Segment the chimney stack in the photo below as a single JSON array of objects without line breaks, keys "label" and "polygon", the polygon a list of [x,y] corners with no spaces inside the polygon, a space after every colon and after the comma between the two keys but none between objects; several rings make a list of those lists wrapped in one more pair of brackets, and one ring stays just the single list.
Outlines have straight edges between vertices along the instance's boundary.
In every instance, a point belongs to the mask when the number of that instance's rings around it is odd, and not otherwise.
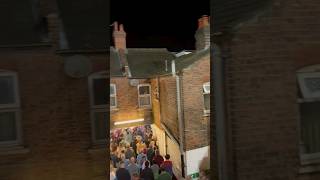
[{"label": "chimney stack", "polygon": [[200,50],[205,49],[210,47],[210,17],[206,15],[203,15],[202,17],[198,19],[198,28],[195,34],[196,44],[196,50]]},{"label": "chimney stack", "polygon": [[113,36],[115,49],[120,50],[120,49],[125,50],[126,48],[126,31],[125,33],[123,24],[118,25],[118,22],[114,22],[113,26],[114,26],[113,32]]}]

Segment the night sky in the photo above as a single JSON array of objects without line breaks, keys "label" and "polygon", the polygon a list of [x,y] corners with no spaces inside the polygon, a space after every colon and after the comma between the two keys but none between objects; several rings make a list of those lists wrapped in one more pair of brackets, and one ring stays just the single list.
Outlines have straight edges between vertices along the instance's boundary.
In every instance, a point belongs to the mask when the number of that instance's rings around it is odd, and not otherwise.
[{"label": "night sky", "polygon": [[158,47],[167,48],[172,51],[179,51],[185,49],[190,50],[194,49],[194,35],[197,28],[197,20],[203,15],[210,15],[210,1],[208,0],[187,1],[173,0],[169,1],[169,0],[148,1],[144,0],[135,1],[125,0],[111,0],[111,23],[115,21],[124,24],[125,31],[127,32],[127,47],[132,48],[132,47],[139,48],[156,48]]}]

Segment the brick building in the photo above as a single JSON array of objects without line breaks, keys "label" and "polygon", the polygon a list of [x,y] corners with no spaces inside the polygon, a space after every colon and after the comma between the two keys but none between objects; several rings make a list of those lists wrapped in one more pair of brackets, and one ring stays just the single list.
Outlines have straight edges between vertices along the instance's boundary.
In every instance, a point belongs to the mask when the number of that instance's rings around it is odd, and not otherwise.
[{"label": "brick building", "polygon": [[258,2],[254,0],[242,1],[217,2],[213,7],[215,13],[213,28],[213,42],[215,43],[213,57],[214,84],[216,137],[215,141],[217,156],[213,158],[219,167],[217,176],[221,179],[248,180],[285,179],[314,180],[320,178],[319,159],[319,102],[319,59],[320,37],[318,31],[320,27],[319,17],[320,3],[314,0],[298,1],[287,0]]},{"label": "brick building", "polygon": [[[195,35],[197,42],[196,46],[197,50],[189,52],[185,51],[178,53],[169,52],[165,49],[126,48],[125,42],[126,34],[122,25],[114,24],[114,34],[113,32],[115,48],[111,48],[111,64],[110,64],[112,76],[110,81],[110,101],[114,103],[114,107],[111,107],[111,127],[118,123],[117,127],[126,127],[144,124],[152,124],[153,129],[158,138],[158,144],[162,155],[167,153],[173,155],[171,159],[173,160],[176,173],[181,173],[184,169],[186,176],[197,172],[198,164],[203,157],[208,156],[209,140],[208,142],[209,132],[208,126],[210,117],[210,54],[209,50],[210,42],[210,36],[209,17],[205,16],[199,19],[199,26]],[[144,86],[148,88],[147,93],[148,99],[148,106],[141,108],[140,88]],[[143,120],[138,123],[130,123],[130,120]],[[127,124],[125,125],[119,126],[119,122],[123,122]],[[198,156],[194,157],[195,152]]]},{"label": "brick building", "polygon": [[[105,179],[105,138],[107,110],[106,60],[107,51],[105,47],[104,36],[96,37],[102,25],[96,18],[95,26],[97,34],[77,28],[81,24],[76,11],[70,11],[66,9],[66,4],[59,2],[59,6],[54,6],[38,0],[38,4],[7,2],[7,7],[1,10],[1,19],[8,23],[3,27],[6,32],[1,34],[0,63],[0,147],[0,179],[25,180],[44,179],[48,180],[95,179]],[[77,6],[82,13],[92,11],[85,6]],[[80,0],[78,5],[84,4]],[[54,4],[53,1],[47,1]]]}]

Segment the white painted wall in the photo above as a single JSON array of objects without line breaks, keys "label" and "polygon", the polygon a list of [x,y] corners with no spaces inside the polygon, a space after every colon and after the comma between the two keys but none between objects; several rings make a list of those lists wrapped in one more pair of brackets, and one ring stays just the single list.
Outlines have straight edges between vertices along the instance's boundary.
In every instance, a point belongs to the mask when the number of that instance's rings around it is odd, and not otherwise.
[{"label": "white painted wall", "polygon": [[209,146],[208,146],[200,148],[191,150],[186,152],[186,160],[187,170],[186,174],[188,175],[199,172],[199,167],[200,163],[203,158],[208,156],[209,154]]}]

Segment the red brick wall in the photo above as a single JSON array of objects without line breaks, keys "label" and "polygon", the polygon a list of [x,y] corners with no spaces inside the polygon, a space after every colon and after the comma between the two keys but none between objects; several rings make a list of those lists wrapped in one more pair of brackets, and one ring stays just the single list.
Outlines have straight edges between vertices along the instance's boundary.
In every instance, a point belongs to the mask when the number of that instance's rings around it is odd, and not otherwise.
[{"label": "red brick wall", "polygon": [[182,82],[182,90],[183,108],[183,112],[185,127],[185,146],[186,150],[190,150],[210,145],[209,144],[209,132],[208,134],[209,126],[209,121],[210,117],[204,115],[203,84],[210,81],[210,58],[209,54],[199,60],[188,69],[183,71]]},{"label": "red brick wall", "polygon": [[160,98],[161,118],[161,122],[167,126],[167,127],[171,132],[174,137],[178,140],[179,138],[179,128],[177,112],[176,95],[176,81],[174,77],[170,76],[165,76],[167,77],[160,77]]},{"label": "red brick wall", "polygon": [[[90,119],[89,112],[89,107],[88,78],[73,79],[65,75],[63,68],[63,57],[55,55],[51,48],[30,48],[26,49],[17,50],[4,49],[0,51],[0,69],[14,71],[18,73],[21,102],[21,110],[24,145],[31,152],[20,154],[5,155],[0,152],[0,179],[24,180],[41,179],[51,180],[64,179],[68,180],[75,179],[83,180],[92,179],[105,179],[105,160],[104,149],[92,151]],[[95,71],[103,71],[106,63],[105,54],[98,55],[88,55],[92,60]]]},{"label": "red brick wall", "polygon": [[[116,84],[117,94],[117,106],[116,110],[112,110],[111,113],[111,123],[118,121],[122,121],[134,119],[143,118],[145,117],[146,110],[145,109],[141,109],[139,108],[138,97],[138,90],[137,86],[132,86],[129,84],[129,80],[125,77],[115,77],[111,78],[110,83]],[[150,80],[140,79],[139,82],[141,84],[145,83],[150,84]]]},{"label": "red brick wall", "polygon": [[320,24],[319,20],[320,2],[315,0],[293,1],[287,0],[274,4],[273,8],[264,15],[249,23],[243,25],[235,34],[230,46],[231,50],[229,59],[226,59],[226,76],[228,104],[228,121],[231,122],[232,140],[235,175],[233,179],[244,180],[277,179],[320,179],[320,173],[302,175],[298,173],[300,167],[299,156],[299,136],[298,132],[299,116],[296,92],[296,69],[306,64],[320,63],[319,53],[316,54],[317,58],[313,57],[313,62],[309,61],[310,46],[314,46],[320,42],[320,35],[318,31]]}]

